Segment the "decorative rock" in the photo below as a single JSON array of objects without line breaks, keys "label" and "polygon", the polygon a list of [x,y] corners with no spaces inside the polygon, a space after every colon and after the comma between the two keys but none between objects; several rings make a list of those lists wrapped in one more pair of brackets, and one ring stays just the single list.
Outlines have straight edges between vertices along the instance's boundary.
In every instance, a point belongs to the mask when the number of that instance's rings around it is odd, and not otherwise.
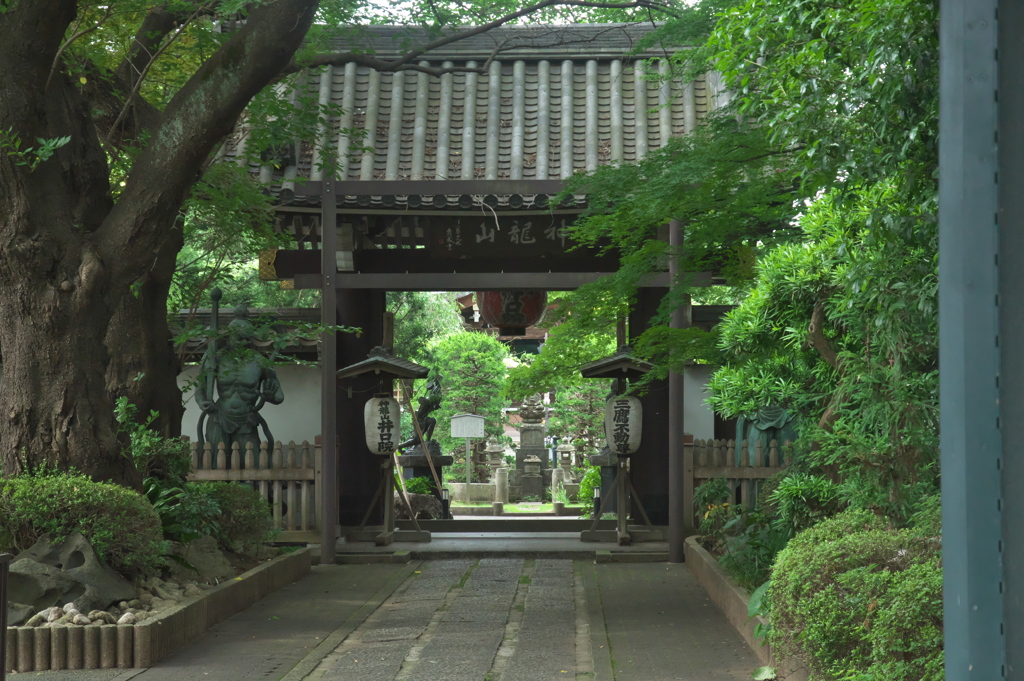
[{"label": "decorative rock", "polygon": [[180,596],[176,596],[171,590],[162,586],[156,586],[153,590],[155,595],[163,600],[175,602],[180,599]]},{"label": "decorative rock", "polygon": [[69,602],[64,605],[62,609],[64,613],[69,614],[74,614],[79,611],[73,602]]},{"label": "decorative rock", "polygon": [[142,602],[138,599],[133,599],[127,602],[127,608],[139,608],[143,606]]},{"label": "decorative rock", "polygon": [[130,612],[126,612],[118,619],[116,623],[120,625],[128,625],[135,624],[137,620],[136,616]]},{"label": "decorative rock", "polygon": [[185,580],[197,580],[207,582],[224,579],[235,576],[235,570],[220,549],[215,538],[211,536],[204,536],[191,542],[185,547],[174,546],[174,550],[196,569],[194,571],[172,561],[170,569],[173,576]]},{"label": "decorative rock", "polygon": [[183,593],[184,597],[188,598],[192,598],[203,595],[203,590],[197,586],[193,584],[187,584],[184,589]]},{"label": "decorative rock", "polygon": [[[134,607],[127,601],[122,600],[118,604],[118,608],[122,611],[127,611],[130,607]],[[133,606],[136,607],[138,606]]]},{"label": "decorative rock", "polygon": [[30,603],[39,607],[54,606],[71,593],[80,594],[69,604],[80,611],[105,606],[112,602],[133,595],[133,587],[109,567],[101,563],[94,550],[86,539],[76,531],[59,545],[53,544],[45,537],[17,556],[10,566],[9,598],[16,602]]},{"label": "decorative rock", "polygon": [[153,575],[142,582],[143,586],[148,590],[153,591],[157,588],[165,586],[165,582],[157,576]]},{"label": "decorative rock", "polygon": [[99,610],[89,611],[88,618],[93,621],[99,621],[108,624],[115,624],[118,620],[111,613]]},{"label": "decorative rock", "polygon": [[[407,493],[408,498],[412,511],[418,519],[443,519],[443,513],[441,501],[431,494],[421,494]],[[409,513],[400,499],[399,493],[395,491],[396,517],[400,518],[408,517]]]},{"label": "decorative rock", "polygon": [[154,596],[148,592],[144,592],[139,594],[139,599],[141,606],[145,607],[152,606]]},{"label": "decorative rock", "polygon": [[74,625],[88,625],[93,622],[86,616],[80,613],[75,615],[72,621]]},{"label": "decorative rock", "polygon": [[37,614],[28,619],[24,626],[27,627],[37,627],[46,622],[47,621],[47,617],[41,613],[37,613]]},{"label": "decorative rock", "polygon": [[163,599],[158,597],[154,597],[152,603],[152,608],[154,611],[158,610],[174,605],[173,601],[167,601]]},{"label": "decorative rock", "polygon": [[14,602],[8,604],[7,615],[8,626],[12,627],[21,626],[23,622],[30,618],[33,614],[35,609],[29,605]]},{"label": "decorative rock", "polygon": [[48,623],[51,623],[59,619],[65,615],[65,613],[62,609],[54,607],[50,609],[49,613],[46,618]]}]

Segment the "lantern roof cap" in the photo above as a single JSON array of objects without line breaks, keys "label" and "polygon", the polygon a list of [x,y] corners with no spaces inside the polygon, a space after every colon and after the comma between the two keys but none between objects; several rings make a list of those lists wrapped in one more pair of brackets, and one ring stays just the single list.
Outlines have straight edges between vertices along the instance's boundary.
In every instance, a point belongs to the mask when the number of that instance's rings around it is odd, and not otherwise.
[{"label": "lantern roof cap", "polygon": [[386,374],[400,378],[426,378],[430,372],[429,368],[404,359],[393,356],[390,352],[379,346],[371,350],[367,359],[337,370],[337,378],[347,378],[370,372]]},{"label": "lantern roof cap", "polygon": [[588,363],[579,368],[583,378],[634,378],[649,372],[654,368],[653,364],[637,358],[632,355],[629,345],[624,345],[619,348],[617,352],[609,356]]}]

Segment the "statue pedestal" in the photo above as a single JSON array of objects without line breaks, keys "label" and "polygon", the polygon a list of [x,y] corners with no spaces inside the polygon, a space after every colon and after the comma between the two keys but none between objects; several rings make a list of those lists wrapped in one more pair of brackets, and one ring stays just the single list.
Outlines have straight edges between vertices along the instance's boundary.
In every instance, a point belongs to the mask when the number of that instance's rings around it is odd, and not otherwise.
[{"label": "statue pedestal", "polygon": [[[402,467],[404,480],[419,477],[428,477],[432,495],[441,500],[440,490],[436,488],[426,456],[421,445],[415,445],[404,454],[398,456],[398,462]],[[426,444],[439,479],[442,473],[441,468],[452,464],[454,460],[452,456],[442,456],[440,445],[436,441],[428,440]]]}]

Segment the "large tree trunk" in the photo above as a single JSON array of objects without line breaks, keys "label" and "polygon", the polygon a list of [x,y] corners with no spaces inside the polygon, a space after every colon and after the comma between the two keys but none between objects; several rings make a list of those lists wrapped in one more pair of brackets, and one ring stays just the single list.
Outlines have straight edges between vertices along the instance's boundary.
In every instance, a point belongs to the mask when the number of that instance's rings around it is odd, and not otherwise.
[{"label": "large tree trunk", "polygon": [[141,279],[131,295],[123,296],[106,333],[106,345],[109,355],[106,377],[107,388],[112,404],[118,397],[126,396],[142,416],[154,411],[159,414],[151,427],[166,437],[178,437],[181,433],[181,421],[184,411],[181,392],[176,382],[182,365],[172,347],[166,309],[166,303],[176,263],[176,257],[183,243],[182,230],[175,226],[158,252],[154,267]]},{"label": "large tree trunk", "polygon": [[[164,333],[153,320],[165,314],[159,273],[155,273],[156,255],[166,248],[168,258],[179,250],[167,237],[183,201],[216,144],[228,134],[246,104],[288,63],[312,21],[317,0],[280,0],[254,7],[246,24],[211,55],[169,103],[125,178],[117,202],[112,201],[106,151],[97,135],[95,111],[83,94],[79,75],[67,73],[58,55],[78,8],[75,0],[41,0],[15,3],[0,15],[0,129],[8,138],[0,156],[0,355],[5,365],[0,395],[0,455],[5,476],[49,464],[65,469],[73,467],[95,478],[135,485],[140,477],[118,447],[107,380],[108,356],[105,340],[115,312],[132,284],[141,280],[148,300],[138,306],[140,328],[157,338]],[[70,140],[47,160],[24,150],[65,136]],[[151,373],[162,395],[174,397],[165,362],[163,370]],[[114,330],[114,346],[122,347],[131,331]],[[115,370],[115,383],[131,379],[121,366]],[[119,323],[128,321],[135,303],[129,302]],[[120,354],[117,361],[133,362]]]},{"label": "large tree trunk", "polygon": [[112,407],[107,395],[104,377],[107,354],[102,340],[110,315],[103,296],[95,293],[103,287],[104,276],[99,263],[84,263],[84,269],[97,268],[77,281],[67,279],[56,283],[41,276],[0,283],[0,342],[4,359],[4,384],[0,399],[0,440],[3,444],[3,475],[39,470],[43,465],[62,469],[74,468],[95,478],[136,486],[141,481],[131,462],[123,456],[113,428]]}]

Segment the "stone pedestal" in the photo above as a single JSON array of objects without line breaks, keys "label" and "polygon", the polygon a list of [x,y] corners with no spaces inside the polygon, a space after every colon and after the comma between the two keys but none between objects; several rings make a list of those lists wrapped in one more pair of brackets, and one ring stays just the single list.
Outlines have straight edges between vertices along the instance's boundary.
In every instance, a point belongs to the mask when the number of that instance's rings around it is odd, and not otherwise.
[{"label": "stone pedestal", "polygon": [[[416,445],[406,451],[407,453],[398,457],[399,464],[402,468],[403,479],[409,479],[417,477],[427,477],[430,481],[431,494],[440,499],[440,490],[436,489],[428,462],[421,445]],[[442,467],[451,465],[454,460],[452,456],[442,456],[440,445],[436,441],[428,440],[426,444],[439,479],[442,477]]]},{"label": "stone pedestal", "polygon": [[[616,501],[612,493],[612,489],[617,471],[618,457],[605,447],[598,453],[587,458],[591,465],[600,466],[601,470],[601,497],[605,513],[617,513]],[[592,499],[587,502],[593,504]]]},{"label": "stone pedestal", "polygon": [[543,500],[544,488],[543,477],[540,472],[541,460],[534,456],[529,456],[524,461],[524,468],[520,478],[521,490],[522,498],[534,497],[539,500]]},{"label": "stone pedestal", "polygon": [[509,490],[508,469],[501,467],[495,470],[495,502],[505,503],[509,503]]},{"label": "stone pedestal", "polygon": [[544,444],[546,429],[543,423],[523,423],[520,427],[520,445],[516,453],[516,468],[522,470],[527,457],[533,456],[537,458],[542,470],[547,468],[548,451]]},{"label": "stone pedestal", "polygon": [[564,482],[565,478],[563,470],[560,468],[556,468],[551,471],[551,483],[550,488],[552,501],[555,501],[555,492],[560,487],[564,488]]}]

